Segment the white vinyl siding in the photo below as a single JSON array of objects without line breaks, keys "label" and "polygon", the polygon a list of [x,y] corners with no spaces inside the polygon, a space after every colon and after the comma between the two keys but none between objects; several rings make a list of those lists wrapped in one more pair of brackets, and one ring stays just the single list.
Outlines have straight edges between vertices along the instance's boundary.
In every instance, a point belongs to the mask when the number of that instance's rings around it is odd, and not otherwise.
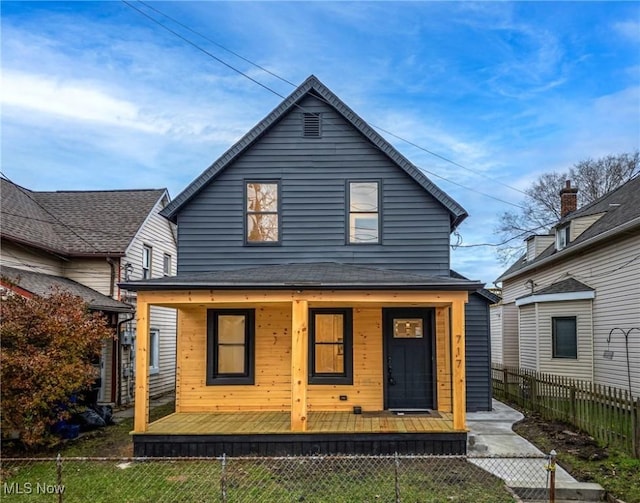
[{"label": "white vinyl siding", "polygon": [[[536,284],[535,290],[539,290],[570,276],[595,289],[595,298],[592,302],[593,335],[594,383],[628,389],[624,337],[614,335],[608,348],[614,352],[613,360],[603,359],[603,353],[608,347],[606,342],[610,331],[617,327],[627,330],[632,327],[640,327],[640,235],[640,231],[631,232],[622,240],[610,240],[604,245],[591,250],[587,253],[578,254],[538,270],[527,272],[503,282],[503,301],[505,305],[531,292],[525,282],[531,278]],[[634,395],[640,395],[640,337],[629,337],[629,355]],[[550,366],[546,371],[552,371]]]},{"label": "white vinyl siding", "polygon": [[524,306],[519,309],[519,331],[520,335],[519,354],[520,367],[526,369],[537,370],[538,366],[538,333],[536,321],[536,305],[533,304]]},{"label": "white vinyl siding", "polygon": [[[117,286],[113,286],[114,290],[111,292],[111,266],[104,257],[97,259],[74,259],[65,265],[64,270],[64,276],[75,281],[91,288],[107,296],[114,295],[116,290]],[[114,276],[114,283],[117,283],[117,277]],[[118,264],[113,264],[116,269]]]},{"label": "white vinyl siding", "polygon": [[[177,249],[173,225],[157,213],[165,206],[161,201],[151,213],[128,248],[125,257],[121,259],[121,264],[132,263],[133,269],[130,276],[132,280],[142,279],[142,249],[144,245],[152,246],[151,263],[152,277],[161,277],[164,272],[164,265],[165,255],[177,257]],[[159,344],[158,361],[159,373],[150,373],[149,384],[150,396],[156,396],[175,390],[176,315],[175,309],[155,306],[150,306],[150,326],[159,331]],[[122,291],[124,301],[135,304],[135,293]],[[128,392],[126,378],[123,382],[123,396]],[[135,332],[135,320],[130,325]],[[124,279],[124,271],[121,269],[121,278]]]},{"label": "white vinyl siding", "polygon": [[[538,303],[539,363],[538,370],[545,373],[551,373],[579,379],[591,380],[593,375],[593,363],[591,300],[583,300],[579,301]],[[570,317],[576,316],[577,344],[577,359],[561,358],[553,358],[552,337],[552,317]]]},{"label": "white vinyl siding", "polygon": [[41,273],[59,276],[63,276],[63,261],[50,254],[48,254],[29,248],[18,246],[7,240],[2,240],[2,251],[0,254],[0,263],[5,266]]},{"label": "white vinyl siding", "polygon": [[519,366],[519,350],[518,327],[518,309],[513,302],[509,304],[503,304],[502,315],[502,327],[503,349],[503,364],[507,366]]},{"label": "white vinyl siding", "polygon": [[503,309],[501,304],[490,306],[490,323],[491,345],[491,361],[495,364],[503,364],[503,342],[502,327]]},{"label": "white vinyl siding", "polygon": [[576,218],[571,221],[570,236],[571,241],[573,241],[578,237],[588,228],[592,225],[600,218],[605,214],[603,212],[598,214],[590,215],[582,217]]}]

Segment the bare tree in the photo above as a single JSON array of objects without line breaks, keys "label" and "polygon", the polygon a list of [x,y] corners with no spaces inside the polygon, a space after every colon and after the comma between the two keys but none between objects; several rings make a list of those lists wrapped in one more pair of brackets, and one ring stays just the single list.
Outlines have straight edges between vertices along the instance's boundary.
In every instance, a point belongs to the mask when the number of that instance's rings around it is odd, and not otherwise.
[{"label": "bare tree", "polygon": [[499,215],[499,223],[494,232],[503,238],[497,249],[498,257],[502,263],[509,263],[522,254],[524,239],[530,235],[545,233],[560,220],[560,201],[559,192],[564,186],[566,180],[571,180],[573,186],[578,188],[578,202],[580,206],[590,203],[623,184],[640,173],[640,151],[615,155],[609,155],[595,160],[589,159],[578,162],[566,172],[551,172],[542,174],[525,192],[525,198],[522,204],[523,209],[505,212]]}]

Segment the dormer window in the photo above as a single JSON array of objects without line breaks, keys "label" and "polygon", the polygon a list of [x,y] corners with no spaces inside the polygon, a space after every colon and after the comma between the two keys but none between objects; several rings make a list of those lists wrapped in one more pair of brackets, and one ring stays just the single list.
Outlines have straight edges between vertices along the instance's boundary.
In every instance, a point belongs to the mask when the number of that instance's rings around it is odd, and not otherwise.
[{"label": "dormer window", "polygon": [[560,251],[568,245],[570,241],[570,227],[568,224],[563,226],[556,229],[556,250]]}]

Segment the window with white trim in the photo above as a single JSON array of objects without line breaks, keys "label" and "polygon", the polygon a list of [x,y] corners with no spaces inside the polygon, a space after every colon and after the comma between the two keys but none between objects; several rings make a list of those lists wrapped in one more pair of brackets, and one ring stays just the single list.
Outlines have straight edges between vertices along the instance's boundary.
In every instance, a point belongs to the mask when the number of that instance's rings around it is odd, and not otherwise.
[{"label": "window with white trim", "polygon": [[172,258],[170,254],[165,253],[163,257],[163,275],[166,276],[171,276],[171,264]]},{"label": "window with white trim", "polygon": [[149,346],[149,368],[150,374],[154,374],[159,373],[159,339],[160,335],[158,329],[150,329]]},{"label": "window with white trim", "polygon": [[556,229],[556,250],[561,250],[565,248],[569,244],[570,240],[570,225],[566,225]]},{"label": "window with white trim", "polygon": [[379,181],[350,181],[348,184],[348,213],[349,217],[348,228],[348,242],[351,244],[375,244],[380,242],[380,223],[379,200]]},{"label": "window with white trim", "polygon": [[147,245],[143,245],[142,252],[142,279],[150,279],[152,271],[151,272],[152,258],[152,248]]}]

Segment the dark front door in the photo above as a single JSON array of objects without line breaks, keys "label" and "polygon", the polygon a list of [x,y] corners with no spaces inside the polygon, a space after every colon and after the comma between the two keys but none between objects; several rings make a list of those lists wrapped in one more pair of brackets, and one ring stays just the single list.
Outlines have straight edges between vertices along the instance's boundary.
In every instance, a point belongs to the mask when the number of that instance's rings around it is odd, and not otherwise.
[{"label": "dark front door", "polygon": [[434,409],[434,334],[433,309],[427,308],[390,308],[383,310],[383,325],[385,345],[385,371],[386,375],[385,396],[385,408],[390,409]]}]

